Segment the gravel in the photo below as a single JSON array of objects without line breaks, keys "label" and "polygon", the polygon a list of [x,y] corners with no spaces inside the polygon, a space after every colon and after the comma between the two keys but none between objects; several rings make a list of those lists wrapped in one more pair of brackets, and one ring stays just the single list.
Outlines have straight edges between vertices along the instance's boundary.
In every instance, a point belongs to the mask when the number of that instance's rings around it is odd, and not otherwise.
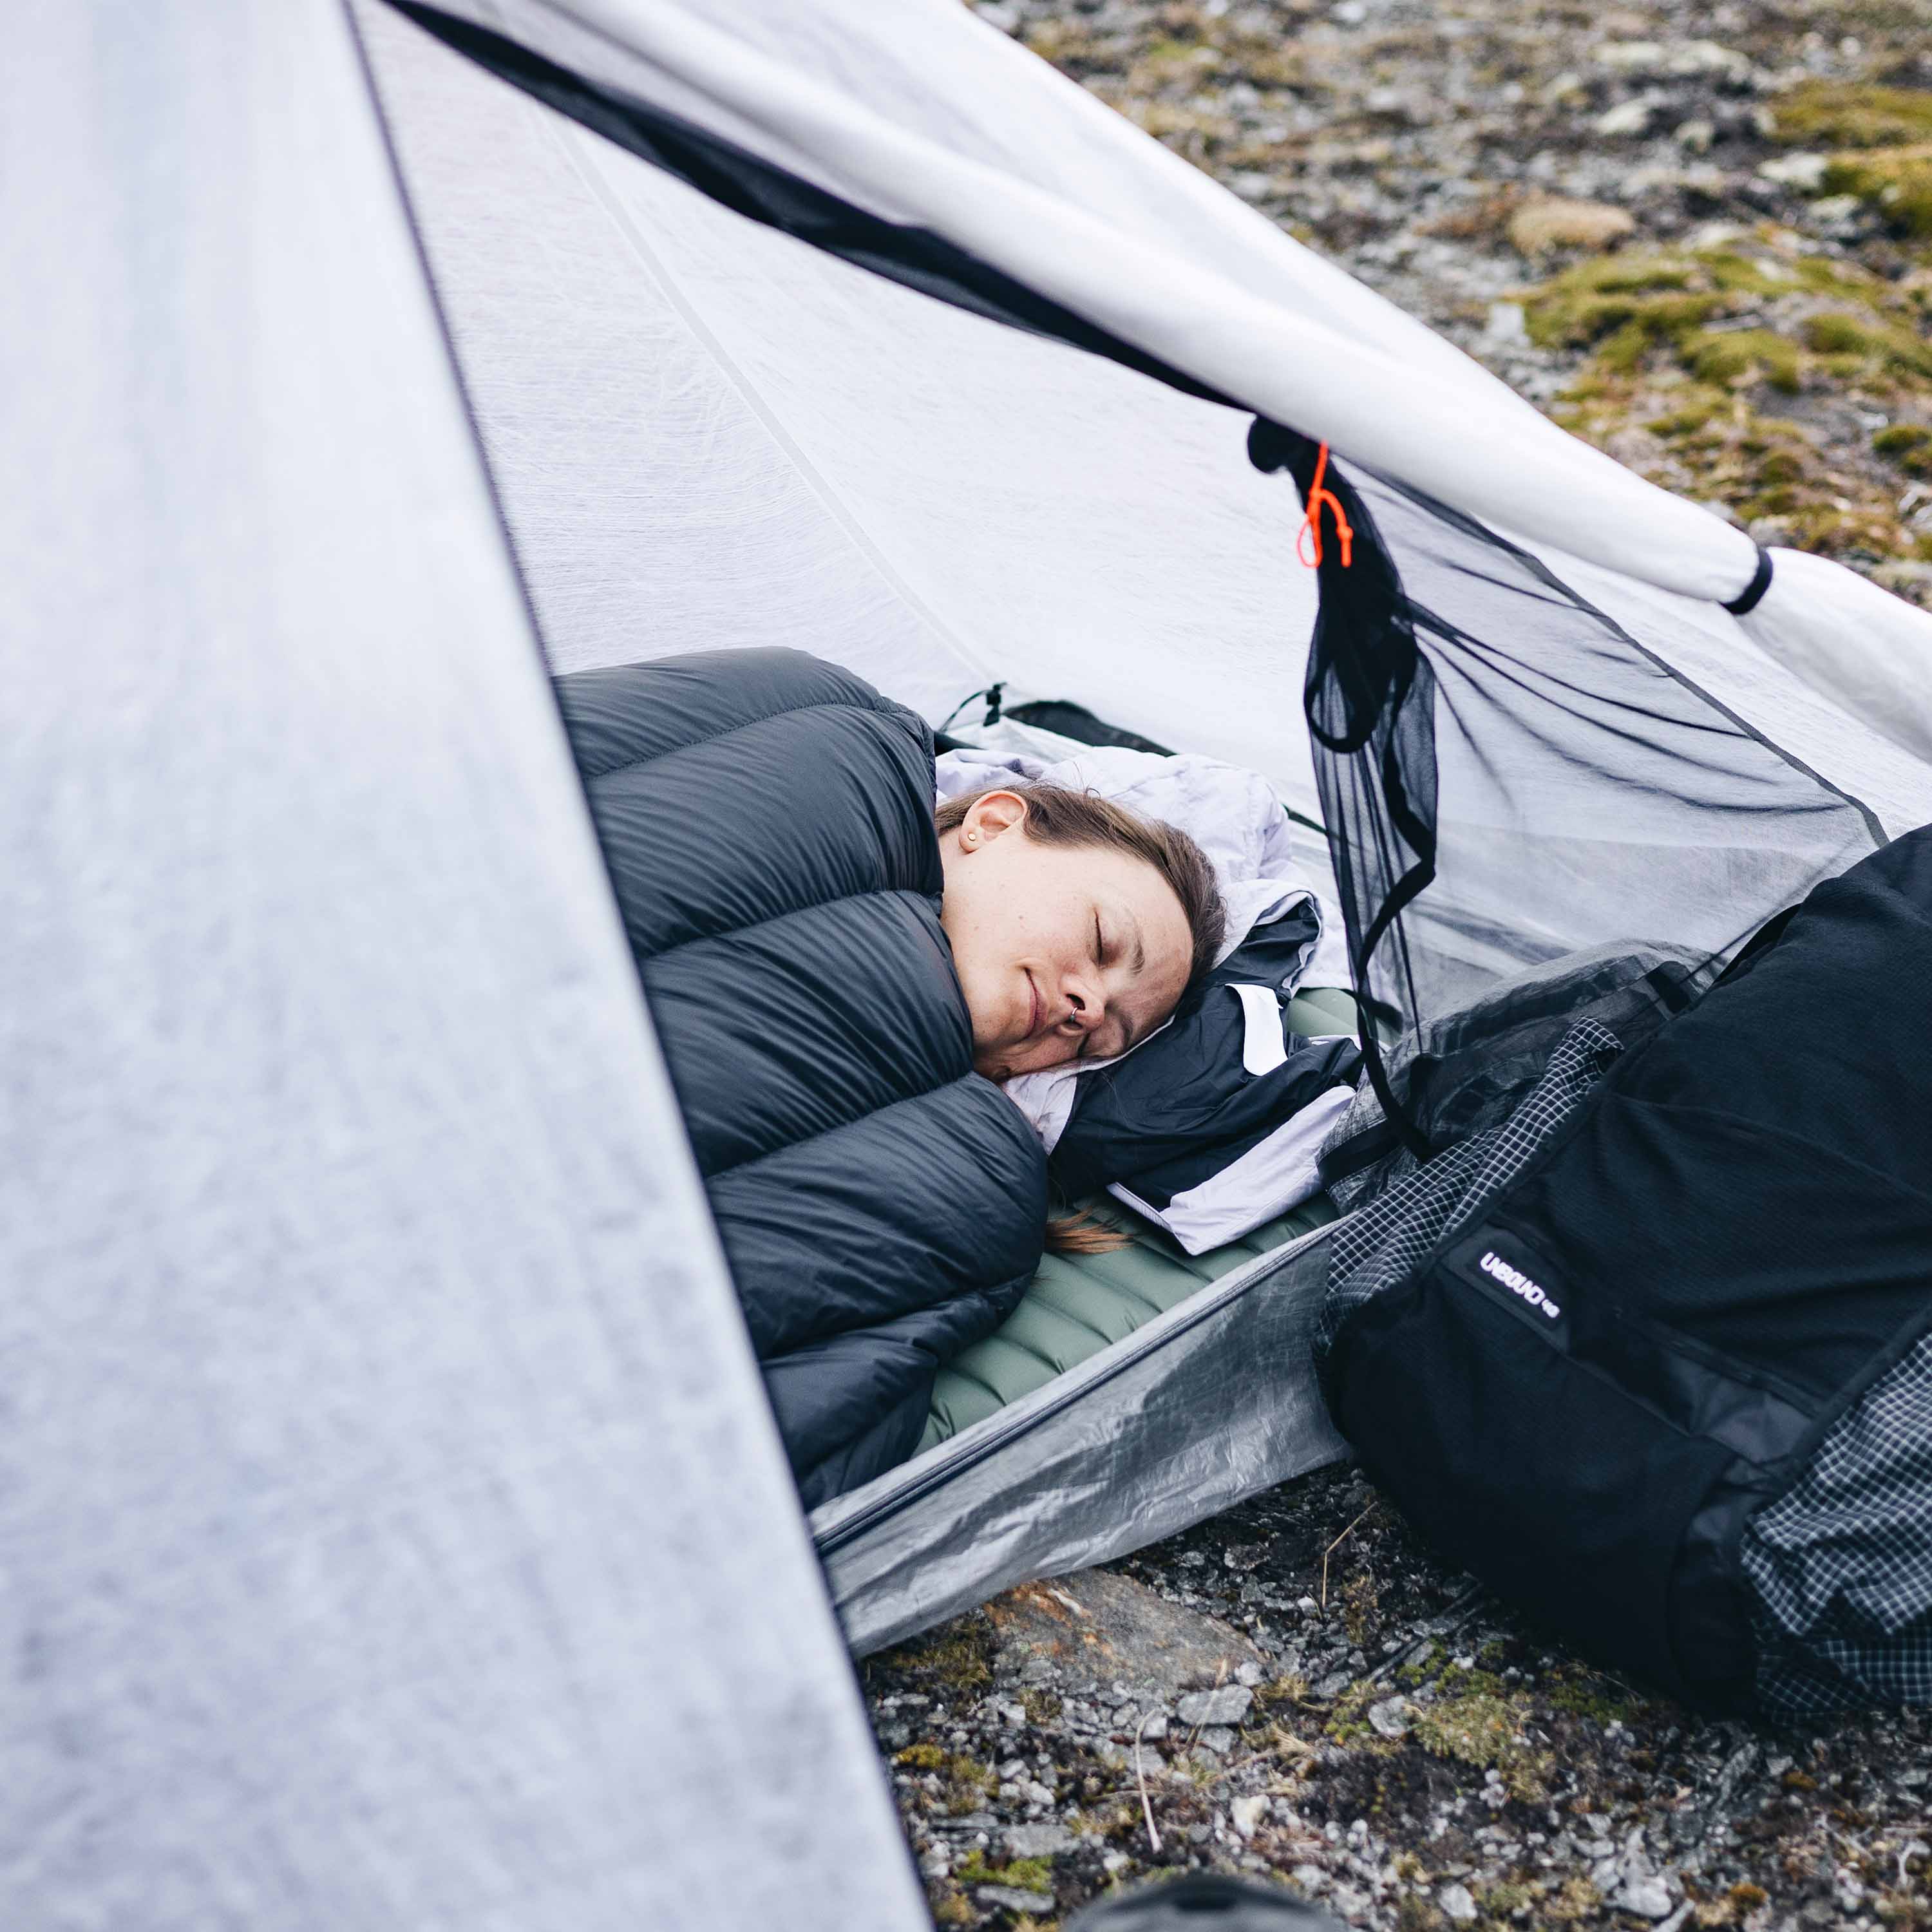
[{"label": "gravel", "polygon": [[[1897,1712],[1803,1727],[1710,1720],[1588,1666],[1444,1564],[1356,1471],[1322,1471],[1100,1571],[1018,1592],[862,1666],[867,1699],[909,1839],[942,1925],[1048,1928],[1113,1886],[1157,1871],[1206,1866],[1279,1878],[1352,1924],[1410,1932],[1457,1927],[1932,1928],[1932,1719]],[[1480,0],[1002,0],[980,10],[1280,223],[1454,340],[1538,404],[1640,470],[1775,540],[1823,548],[1922,600],[1932,575],[1932,449],[1895,432],[1932,421],[1932,376],[1915,370],[1932,248],[1868,182],[1832,160],[1843,134],[1795,139],[1795,106],[1850,82],[1932,90],[1932,0],[1604,6]],[[1563,301],[1590,264],[1665,251],[1696,263],[1742,250],[1764,273],[1712,326],[1792,346],[1786,388],[1741,358],[1708,374],[1706,338],[1663,341],[1633,369],[1608,370],[1601,342],[1564,326]],[[1886,368],[1807,348],[1817,302],[1775,288],[1823,264],[1841,310],[1868,297],[1904,346]],[[1737,434],[1658,428],[1660,397],[1687,422],[1714,392]],[[1766,494],[1761,451],[1800,473],[1781,498]]]},{"label": "gravel", "polygon": [[[1338,1466],[1294,1482],[1103,1570],[1018,1592],[862,1666],[868,1699],[910,1840],[941,1924],[1047,1927],[1113,1885],[1162,1870],[1206,1867],[1277,1877],[1352,1924],[1409,1932],[1457,1925],[1796,1928],[1932,1926],[1932,1720],[1925,1712],[1882,1713],[1828,1725],[1772,1726],[1707,1719],[1587,1665],[1444,1564],[1355,1469]],[[1104,1600],[1105,1645],[1060,1641],[1050,1606],[1077,1633]],[[1198,1684],[1172,1689],[1178,1645]],[[1262,1682],[1237,1684],[1240,1660],[1262,1659]],[[1227,1713],[1243,1699],[1238,1724],[1196,1724]]]}]

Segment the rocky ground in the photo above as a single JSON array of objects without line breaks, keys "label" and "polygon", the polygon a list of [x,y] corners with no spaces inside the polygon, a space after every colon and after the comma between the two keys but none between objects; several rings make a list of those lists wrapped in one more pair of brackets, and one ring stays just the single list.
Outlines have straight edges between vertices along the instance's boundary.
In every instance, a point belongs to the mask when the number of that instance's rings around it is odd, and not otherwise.
[{"label": "rocky ground", "polygon": [[[1289,229],[1456,340],[1568,425],[1669,487],[1720,507],[1760,537],[1834,554],[1926,602],[1932,556],[1932,0],[1726,0],[1717,6],[1561,4],[1559,0],[989,0],[980,10]],[[1791,1729],[1712,1722],[1588,1668],[1445,1568],[1356,1472],[1342,1468],[1294,1484],[1107,1570],[1027,1588],[862,1667],[908,1833],[941,1924],[1042,1928],[1123,1880],[1202,1864],[1280,1876],[1358,1926],[1932,1927],[1932,1720],[1916,1713]]]}]

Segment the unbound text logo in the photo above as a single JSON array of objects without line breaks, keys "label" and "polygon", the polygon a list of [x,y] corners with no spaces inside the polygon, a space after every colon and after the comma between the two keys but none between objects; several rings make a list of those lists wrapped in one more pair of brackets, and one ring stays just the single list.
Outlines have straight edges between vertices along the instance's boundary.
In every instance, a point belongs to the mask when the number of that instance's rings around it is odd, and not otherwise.
[{"label": "unbound text logo", "polygon": [[1554,1320],[1561,1316],[1561,1308],[1534,1280],[1500,1258],[1492,1250],[1484,1250],[1479,1264],[1484,1271],[1503,1284],[1547,1318]]}]

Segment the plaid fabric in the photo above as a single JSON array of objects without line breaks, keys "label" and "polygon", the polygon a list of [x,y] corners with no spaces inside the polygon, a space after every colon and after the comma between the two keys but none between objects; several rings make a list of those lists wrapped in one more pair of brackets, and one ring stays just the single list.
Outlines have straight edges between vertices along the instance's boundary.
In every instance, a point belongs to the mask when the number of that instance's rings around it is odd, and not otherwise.
[{"label": "plaid fabric", "polygon": [[1506,1120],[1460,1143],[1408,1173],[1371,1204],[1340,1223],[1332,1244],[1329,1282],[1317,1337],[1318,1357],[1325,1357],[1347,1316],[1354,1309],[1413,1274],[1441,1241],[1472,1222],[1528,1168],[1536,1156],[1593,1090],[1622,1048],[1616,1035],[1596,1022],[1585,1021],[1572,1028],[1558,1043],[1540,1078]]},{"label": "plaid fabric", "polygon": [[1757,1595],[1753,1618],[1759,1642],[1757,1696],[1766,1711],[1790,1716],[1814,1716],[1874,1702],[1932,1702],[1932,1335],[1927,1336],[1870,1388],[1829,1430],[1797,1482],[1750,1520],[1742,1544],[1741,1563]]}]

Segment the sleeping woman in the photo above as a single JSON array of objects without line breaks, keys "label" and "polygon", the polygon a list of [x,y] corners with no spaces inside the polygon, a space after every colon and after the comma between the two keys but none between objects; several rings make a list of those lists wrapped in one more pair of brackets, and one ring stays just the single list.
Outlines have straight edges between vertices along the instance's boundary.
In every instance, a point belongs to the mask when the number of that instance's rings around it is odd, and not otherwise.
[{"label": "sleeping woman", "polygon": [[1161,1023],[1217,952],[1225,918],[1208,860],[1190,838],[1091,796],[1043,787],[992,790],[934,809],[932,737],[923,721],[842,669],[790,650],[748,649],[611,667],[560,677],[555,688],[630,944],[791,1464],[808,1505],[846,1491],[906,1457],[920,1438],[938,1369],[1010,1313],[1038,1265],[1048,1214],[1046,1156],[1035,1131],[997,1084],[1016,1073],[1120,1053]]},{"label": "sleeping woman", "polygon": [[972,1024],[975,1068],[993,1080],[1124,1053],[1169,1016],[1192,980],[1213,967],[1226,922],[1211,866],[1197,843],[1178,829],[1142,818],[1098,796],[1046,784],[1016,790],[997,789],[948,800],[935,814],[944,879],[940,916]]}]

